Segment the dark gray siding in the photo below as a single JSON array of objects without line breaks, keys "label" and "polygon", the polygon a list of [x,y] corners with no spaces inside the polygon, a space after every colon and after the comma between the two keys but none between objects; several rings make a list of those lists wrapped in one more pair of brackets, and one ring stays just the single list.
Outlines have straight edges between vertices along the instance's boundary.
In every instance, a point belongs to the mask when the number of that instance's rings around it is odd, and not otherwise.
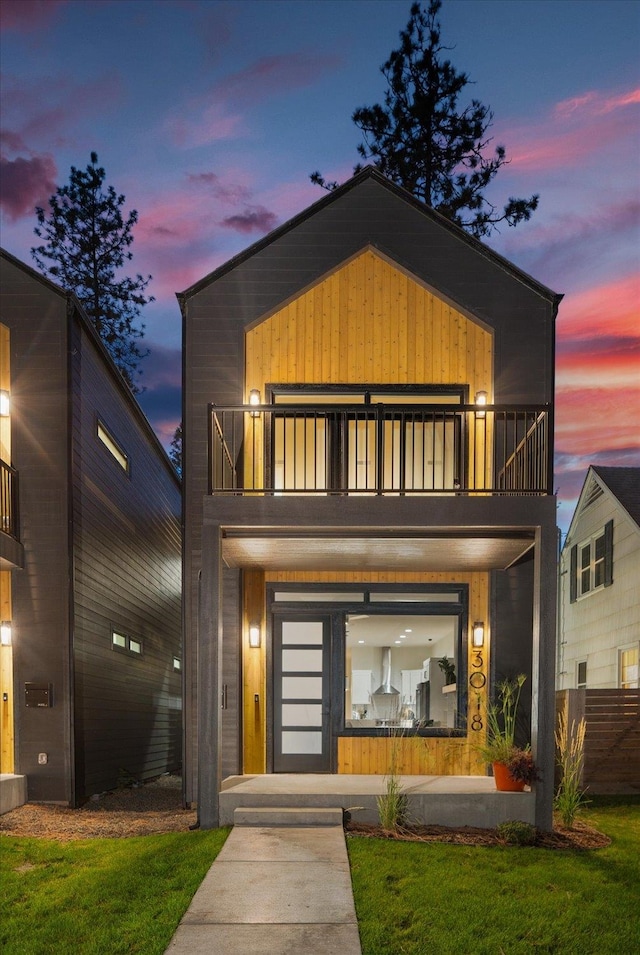
[{"label": "dark gray siding", "polygon": [[[25,555],[25,569],[12,571],[14,654],[15,772],[28,776],[28,799],[70,802],[73,790],[72,738],[70,700],[68,489],[67,338],[66,297],[34,279],[1,256],[2,284],[0,319],[11,331],[12,417],[12,462],[20,474],[20,526]],[[25,707],[25,682],[53,684],[53,707],[42,709]],[[37,754],[46,752],[48,762],[40,766]]]},{"label": "dark gray siding", "polygon": [[519,674],[525,674],[526,680],[521,692],[518,723],[518,734],[522,746],[530,740],[531,707],[533,680],[531,635],[533,623],[534,588],[534,563],[531,559],[506,570],[491,573],[491,677],[493,687],[505,680],[512,680]]},{"label": "dark gray siding", "polygon": [[[166,460],[149,437],[147,426],[132,410],[130,399],[116,384],[91,336],[76,324],[77,359],[73,369],[74,595],[75,719],[77,747],[77,798],[115,787],[122,770],[143,779],[181,767],[181,674],[173,670],[173,656],[181,658],[180,491]],[[129,458],[130,471],[126,473],[96,435],[99,418]],[[112,649],[113,629],[143,642],[142,656]]]},{"label": "dark gray siding", "polygon": [[[201,563],[202,501],[207,492],[207,403],[241,403],[243,392],[244,330],[370,244],[494,333],[494,395],[496,403],[542,403],[554,401],[554,321],[556,297],[460,231],[403,198],[375,178],[363,176],[357,184],[316,205],[310,214],[299,217],[292,228],[285,227],[183,294],[184,344],[185,527],[184,562],[185,636],[189,669],[185,702],[192,732],[187,734],[186,762],[191,769],[187,783],[187,795],[196,791],[196,760],[191,748],[195,740],[197,581]],[[225,631],[225,662],[237,657],[239,634]],[[231,730],[223,723],[225,754],[232,752]],[[237,765],[227,771],[240,772],[239,755]]]}]

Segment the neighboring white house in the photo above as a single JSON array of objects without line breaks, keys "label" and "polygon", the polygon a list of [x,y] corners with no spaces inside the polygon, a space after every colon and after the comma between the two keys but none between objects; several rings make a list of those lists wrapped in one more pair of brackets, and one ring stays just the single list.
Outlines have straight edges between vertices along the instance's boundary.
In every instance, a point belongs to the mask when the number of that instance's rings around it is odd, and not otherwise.
[{"label": "neighboring white house", "polygon": [[588,688],[638,688],[640,656],[640,468],[591,466],[588,471],[561,555],[560,564],[557,689]]}]

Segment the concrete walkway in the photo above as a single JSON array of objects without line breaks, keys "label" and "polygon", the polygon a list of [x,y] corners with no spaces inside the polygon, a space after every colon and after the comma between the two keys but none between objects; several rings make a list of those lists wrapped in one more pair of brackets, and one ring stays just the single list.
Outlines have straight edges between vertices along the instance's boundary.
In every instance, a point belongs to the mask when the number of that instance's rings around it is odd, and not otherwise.
[{"label": "concrete walkway", "polygon": [[344,833],[341,826],[307,827],[262,827],[236,826],[198,889],[167,950],[167,955],[320,955],[361,955]]}]

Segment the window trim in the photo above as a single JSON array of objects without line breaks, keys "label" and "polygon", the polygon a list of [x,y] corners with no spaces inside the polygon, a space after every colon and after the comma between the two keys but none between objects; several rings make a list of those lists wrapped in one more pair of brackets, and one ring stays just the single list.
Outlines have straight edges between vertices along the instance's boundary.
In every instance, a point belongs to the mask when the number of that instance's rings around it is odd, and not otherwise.
[{"label": "window trim", "polygon": [[[640,642],[634,642],[618,647],[617,671],[617,684],[619,689],[636,689],[640,687]],[[638,674],[635,681],[630,680],[625,682],[631,683],[635,682],[635,686],[623,686],[622,671],[622,653],[636,650],[638,659],[636,665],[638,668]]]},{"label": "window trim", "polygon": [[[135,658],[141,658],[144,654],[144,646],[142,638],[138,637],[132,637],[118,628],[112,626],[111,631],[111,649],[116,652],[123,653]],[[116,637],[125,642],[124,644],[116,642]]]},{"label": "window trim", "polygon": [[124,450],[113,434],[100,417],[98,417],[96,427],[97,438],[108,451],[116,462],[128,476],[130,473],[130,463],[129,456]]},{"label": "window trim", "polygon": [[[610,520],[600,529],[572,546],[570,552],[570,602],[574,603],[602,590],[613,583],[613,520]],[[599,541],[603,541],[603,547],[604,551],[601,558],[596,559],[596,549]],[[596,585],[595,581],[598,567],[602,567],[602,581]],[[583,575],[589,572],[589,586],[583,590]],[[583,564],[583,554],[589,547],[589,561],[588,565]]]}]

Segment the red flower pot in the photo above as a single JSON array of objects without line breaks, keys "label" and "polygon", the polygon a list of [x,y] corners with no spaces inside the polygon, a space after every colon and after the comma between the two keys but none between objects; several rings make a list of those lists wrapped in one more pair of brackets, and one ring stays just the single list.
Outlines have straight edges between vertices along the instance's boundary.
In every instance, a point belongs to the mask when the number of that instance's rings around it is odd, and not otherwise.
[{"label": "red flower pot", "polygon": [[497,790],[507,792],[523,792],[525,784],[521,781],[513,779],[510,774],[507,765],[502,763],[494,762],[492,765]]}]

